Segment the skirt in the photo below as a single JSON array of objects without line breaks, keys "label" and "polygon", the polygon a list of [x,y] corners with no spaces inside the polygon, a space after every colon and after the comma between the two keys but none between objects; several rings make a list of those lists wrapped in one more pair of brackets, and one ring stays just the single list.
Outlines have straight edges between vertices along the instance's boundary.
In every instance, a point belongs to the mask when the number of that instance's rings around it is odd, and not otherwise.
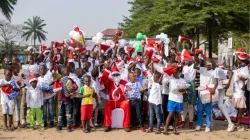
[{"label": "skirt", "polygon": [[90,120],[92,116],[93,109],[93,105],[91,104],[89,105],[82,105],[81,108],[81,121]]},{"label": "skirt", "polygon": [[232,105],[237,109],[242,109],[246,108],[246,98],[244,97],[242,98],[233,98],[232,101]]}]

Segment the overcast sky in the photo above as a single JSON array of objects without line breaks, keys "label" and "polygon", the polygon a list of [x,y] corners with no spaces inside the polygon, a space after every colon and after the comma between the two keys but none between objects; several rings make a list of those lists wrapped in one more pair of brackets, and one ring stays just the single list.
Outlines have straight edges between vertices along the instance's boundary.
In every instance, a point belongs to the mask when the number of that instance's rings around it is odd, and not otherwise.
[{"label": "overcast sky", "polygon": [[[98,32],[105,30],[107,28],[118,28],[118,22],[122,22],[123,16],[129,16],[128,8],[131,6],[126,3],[130,0],[18,0],[18,4],[14,7],[15,9],[13,15],[11,19],[12,24],[21,24],[29,18],[31,18],[34,16],[39,16],[44,20],[47,25],[44,29],[48,32],[46,44],[51,40],[58,41],[68,38],[69,31],[71,31],[74,25],[78,25],[86,34],[87,36],[91,36]],[[0,14],[0,19],[5,19],[1,13]]]}]

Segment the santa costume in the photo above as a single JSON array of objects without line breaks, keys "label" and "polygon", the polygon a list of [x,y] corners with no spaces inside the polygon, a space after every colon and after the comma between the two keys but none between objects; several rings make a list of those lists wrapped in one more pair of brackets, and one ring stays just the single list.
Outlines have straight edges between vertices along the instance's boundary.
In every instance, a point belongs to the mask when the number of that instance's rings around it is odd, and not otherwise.
[{"label": "santa costume", "polygon": [[125,80],[121,80],[119,69],[115,66],[114,66],[110,72],[110,69],[108,68],[105,69],[101,78],[101,81],[104,86],[106,89],[109,95],[109,100],[106,104],[104,108],[104,120],[105,132],[109,131],[111,128],[111,124],[112,110],[116,108],[120,108],[123,109],[124,113],[123,128],[126,128],[125,131],[129,131],[130,123],[130,107],[129,102],[125,100],[124,89],[125,86],[127,82]]}]

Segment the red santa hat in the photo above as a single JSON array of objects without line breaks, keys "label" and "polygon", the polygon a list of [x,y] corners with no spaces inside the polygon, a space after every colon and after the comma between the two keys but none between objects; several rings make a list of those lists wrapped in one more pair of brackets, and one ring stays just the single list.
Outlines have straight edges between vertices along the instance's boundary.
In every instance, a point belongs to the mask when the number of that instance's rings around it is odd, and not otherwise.
[{"label": "red santa hat", "polygon": [[147,46],[150,47],[154,47],[155,42],[156,41],[149,38],[147,38],[146,41]]},{"label": "red santa hat", "polygon": [[165,73],[170,76],[172,76],[174,72],[178,69],[178,66],[176,65],[173,66],[165,68],[163,68],[164,73]]},{"label": "red santa hat", "polygon": [[80,53],[84,53],[86,51],[86,47],[83,47],[79,49],[78,52]]},{"label": "red santa hat", "polygon": [[55,42],[54,44],[55,48],[62,47],[67,44],[65,42],[65,41],[61,42]]},{"label": "red santa hat", "polygon": [[196,55],[201,53],[199,49],[195,49],[195,53]]},{"label": "red santa hat", "polygon": [[181,54],[181,60],[184,61],[193,61],[194,59],[193,58],[188,51],[184,49]]},{"label": "red santa hat", "polygon": [[75,39],[71,38],[70,37],[71,42],[70,47],[69,45],[68,50],[74,51],[77,45],[77,41]]},{"label": "red santa hat", "polygon": [[154,50],[152,49],[150,49],[146,51],[146,55],[147,55],[149,59],[151,59],[154,53]]},{"label": "red santa hat", "polygon": [[248,54],[244,53],[240,53],[238,56],[239,59],[241,60],[245,60],[249,57]]},{"label": "red santa hat", "polygon": [[130,58],[126,61],[128,61],[128,65],[132,64],[133,62],[134,64],[134,59],[133,58]]},{"label": "red santa hat", "polygon": [[123,36],[124,32],[120,30],[119,29],[117,34],[119,38],[120,37],[121,38]]},{"label": "red santa hat", "polygon": [[112,75],[116,74],[120,74],[120,72],[117,66],[115,66],[111,69],[111,73]]},{"label": "red santa hat", "polygon": [[47,49],[45,50],[44,50],[43,54],[46,58],[47,57],[50,55],[51,51],[52,50]]},{"label": "red santa hat", "polygon": [[106,53],[110,50],[110,46],[105,44],[100,44],[100,49],[102,53]]},{"label": "red santa hat", "polygon": [[58,47],[56,49],[56,53],[59,54],[62,52],[62,48]]},{"label": "red santa hat", "polygon": [[180,35],[178,37],[178,42],[189,41],[192,39],[184,37]]},{"label": "red santa hat", "polygon": [[36,76],[32,75],[28,78],[30,79],[29,82],[30,83],[34,81],[38,81],[38,78]]},{"label": "red santa hat", "polygon": [[243,49],[241,48],[237,48],[236,52],[234,53],[237,54],[243,53]]},{"label": "red santa hat", "polygon": [[76,24],[73,28],[74,31],[76,32],[80,32],[80,29]]},{"label": "red santa hat", "polygon": [[58,91],[62,90],[62,84],[60,79],[56,81],[55,81],[53,85],[53,90],[54,92],[58,92]]},{"label": "red santa hat", "polygon": [[134,49],[132,46],[125,46],[124,49],[126,53],[129,53],[135,50]]},{"label": "red santa hat", "polygon": [[61,58],[60,54],[57,54],[53,56],[52,61],[54,62],[58,62],[60,59]]},{"label": "red santa hat", "polygon": [[158,55],[154,55],[152,58],[152,61],[156,63],[160,62],[162,59],[162,57]]},{"label": "red santa hat", "polygon": [[43,52],[48,49],[47,46],[43,45],[39,46],[39,51],[42,52]]},{"label": "red santa hat", "polygon": [[68,62],[74,62],[74,60],[73,51],[69,51],[69,57]]}]

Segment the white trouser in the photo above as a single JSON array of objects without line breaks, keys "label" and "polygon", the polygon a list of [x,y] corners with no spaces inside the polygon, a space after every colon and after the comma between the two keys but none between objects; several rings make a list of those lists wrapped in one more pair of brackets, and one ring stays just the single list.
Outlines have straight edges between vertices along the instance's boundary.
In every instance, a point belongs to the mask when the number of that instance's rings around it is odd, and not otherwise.
[{"label": "white trouser", "polygon": [[223,114],[226,118],[228,122],[228,124],[232,124],[232,122],[229,116],[229,114],[227,108],[223,105],[223,101],[225,94],[225,89],[218,89],[219,95],[218,104],[219,108],[222,112]]}]

